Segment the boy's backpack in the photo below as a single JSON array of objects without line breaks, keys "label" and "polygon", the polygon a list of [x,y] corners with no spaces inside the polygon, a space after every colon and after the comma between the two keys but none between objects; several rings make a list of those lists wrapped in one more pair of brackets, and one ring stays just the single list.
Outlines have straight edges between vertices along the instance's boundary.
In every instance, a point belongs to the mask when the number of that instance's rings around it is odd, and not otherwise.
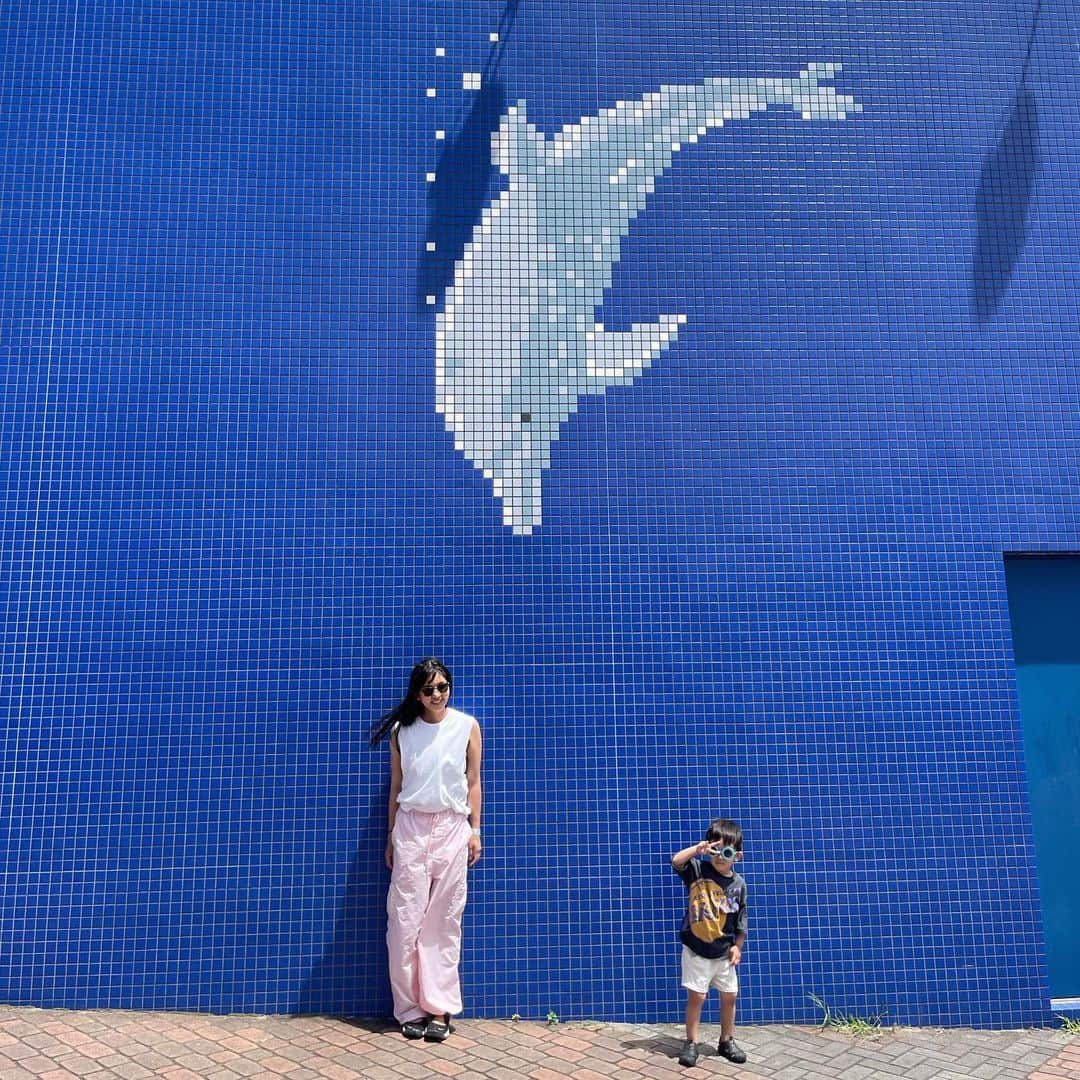
[{"label": "boy's backpack", "polygon": [[696,860],[690,860],[694,870],[695,879],[690,883],[687,913],[687,926],[693,936],[704,943],[713,943],[723,937],[728,915],[732,909],[723,887],[717,883],[702,877],[700,867]]}]

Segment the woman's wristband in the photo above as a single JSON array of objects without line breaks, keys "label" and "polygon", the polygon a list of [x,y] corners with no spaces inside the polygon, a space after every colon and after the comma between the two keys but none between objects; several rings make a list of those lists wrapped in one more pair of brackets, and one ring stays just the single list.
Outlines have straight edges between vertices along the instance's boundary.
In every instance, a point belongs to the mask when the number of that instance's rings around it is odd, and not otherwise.
[{"label": "woman's wristband", "polygon": [[481,828],[475,827],[471,829],[471,831],[473,836],[479,837],[481,834]]}]

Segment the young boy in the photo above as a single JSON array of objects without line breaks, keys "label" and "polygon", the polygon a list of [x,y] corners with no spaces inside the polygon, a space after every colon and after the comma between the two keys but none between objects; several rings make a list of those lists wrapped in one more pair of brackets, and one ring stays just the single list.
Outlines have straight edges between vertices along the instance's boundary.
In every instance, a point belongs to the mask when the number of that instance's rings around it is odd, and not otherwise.
[{"label": "young boy", "polygon": [[699,1058],[698,1031],[702,1008],[711,986],[718,988],[721,1001],[721,1034],[717,1052],[732,1063],[744,1063],[747,1057],[733,1039],[738,982],[736,969],[741,960],[747,925],[745,880],[734,869],[734,864],[742,859],[743,834],[740,826],[732,820],[717,818],[710,824],[704,841],[679,851],[671,859],[671,866],[689,888],[687,911],[680,935],[682,942],[682,984],[688,991],[686,1010],[686,1041],[678,1060],[682,1066],[694,1066]]}]

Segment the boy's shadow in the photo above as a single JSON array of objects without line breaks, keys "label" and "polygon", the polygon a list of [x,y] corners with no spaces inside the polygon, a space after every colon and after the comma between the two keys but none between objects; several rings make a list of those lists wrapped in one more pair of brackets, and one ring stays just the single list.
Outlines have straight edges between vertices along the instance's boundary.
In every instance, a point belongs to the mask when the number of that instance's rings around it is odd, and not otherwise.
[{"label": "boy's shadow", "polygon": [[[620,1039],[620,1045],[626,1050],[645,1050],[651,1055],[660,1055],[673,1060],[678,1059],[685,1041],[680,1037],[664,1034],[649,1038],[643,1038],[637,1037]],[[709,1043],[699,1042],[699,1047],[702,1057],[708,1056],[710,1052],[715,1054],[715,1045],[710,1049]]]}]

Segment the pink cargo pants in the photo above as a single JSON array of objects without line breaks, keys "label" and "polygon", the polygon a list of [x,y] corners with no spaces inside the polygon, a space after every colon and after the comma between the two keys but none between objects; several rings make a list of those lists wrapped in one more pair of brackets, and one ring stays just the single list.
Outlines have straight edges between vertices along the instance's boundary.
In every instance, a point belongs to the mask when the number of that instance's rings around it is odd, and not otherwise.
[{"label": "pink cargo pants", "polygon": [[466,904],[468,843],[472,831],[467,817],[452,811],[427,813],[411,810],[398,810],[393,831],[393,867],[387,902],[389,972],[396,1020],[400,1023],[428,1015],[457,1014],[463,1011],[458,970],[461,939],[461,918]]}]

